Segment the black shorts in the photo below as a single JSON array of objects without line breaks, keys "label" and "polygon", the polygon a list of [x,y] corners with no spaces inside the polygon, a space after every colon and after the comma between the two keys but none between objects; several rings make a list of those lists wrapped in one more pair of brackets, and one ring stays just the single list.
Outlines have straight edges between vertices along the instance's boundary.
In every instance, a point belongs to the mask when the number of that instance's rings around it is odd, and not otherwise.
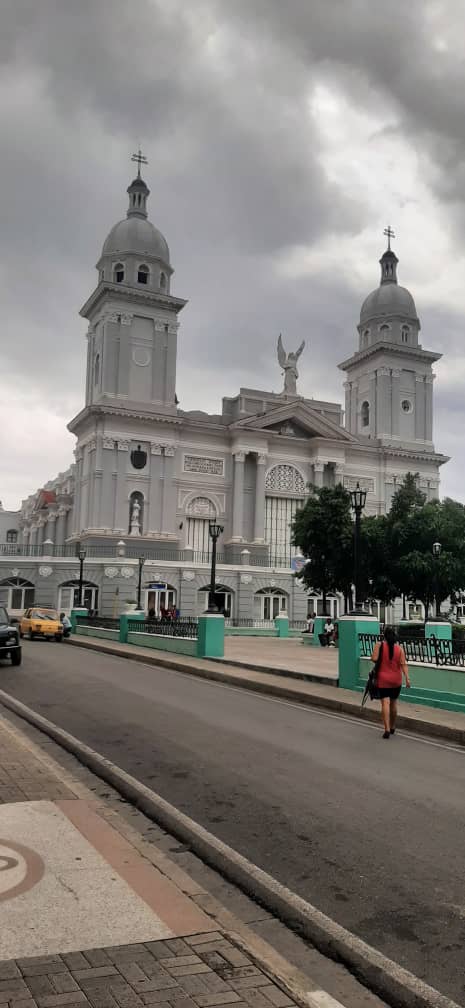
[{"label": "black shorts", "polygon": [[385,698],[389,698],[393,700],[397,700],[400,694],[401,688],[399,685],[398,687],[382,688],[378,689],[380,699]]}]

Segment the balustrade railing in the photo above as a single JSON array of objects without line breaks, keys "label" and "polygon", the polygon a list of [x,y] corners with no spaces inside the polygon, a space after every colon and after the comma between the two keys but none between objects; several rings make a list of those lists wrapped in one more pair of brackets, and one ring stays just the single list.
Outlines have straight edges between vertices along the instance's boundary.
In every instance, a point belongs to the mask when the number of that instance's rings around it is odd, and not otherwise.
[{"label": "balustrade railing", "polygon": [[267,629],[274,628],[274,620],[270,620],[249,618],[236,618],[233,617],[225,619],[225,626],[232,628],[254,628]]},{"label": "balustrade railing", "polygon": [[[465,668],[465,648],[460,644],[458,648],[452,641],[440,639],[434,636],[423,638],[411,637],[399,635],[399,642],[403,647],[407,661],[424,663],[439,666],[444,665]],[[384,638],[380,635],[370,634],[359,634],[361,657],[371,657],[374,646]]]},{"label": "balustrade railing", "polygon": [[105,617],[97,615],[97,616],[83,616],[75,616],[77,626],[86,626],[95,628],[119,630],[119,618]]},{"label": "balustrade railing", "polygon": [[132,620],[128,618],[128,632],[139,632],[148,633],[161,636],[167,636],[194,639],[198,637],[198,619],[183,618],[154,620]]}]

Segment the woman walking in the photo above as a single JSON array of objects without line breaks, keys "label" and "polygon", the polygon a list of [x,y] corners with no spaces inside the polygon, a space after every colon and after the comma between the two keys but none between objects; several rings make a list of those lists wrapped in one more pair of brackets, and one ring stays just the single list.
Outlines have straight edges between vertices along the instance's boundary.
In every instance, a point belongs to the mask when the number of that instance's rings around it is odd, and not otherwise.
[{"label": "woman walking", "polygon": [[397,712],[397,703],[402,684],[402,676],[404,676],[406,688],[410,688],[410,682],[405,654],[402,646],[397,643],[395,632],[392,627],[386,626],[384,633],[384,640],[376,644],[371,657],[375,663],[376,675],[376,683],[381,701],[382,715],[384,730],[383,739],[388,739],[394,734]]}]

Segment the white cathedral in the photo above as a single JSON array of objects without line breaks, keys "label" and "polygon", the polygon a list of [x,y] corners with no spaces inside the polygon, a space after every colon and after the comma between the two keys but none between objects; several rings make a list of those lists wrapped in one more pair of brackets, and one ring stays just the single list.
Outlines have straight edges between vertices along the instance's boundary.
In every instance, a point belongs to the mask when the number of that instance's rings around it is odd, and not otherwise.
[{"label": "white cathedral", "polygon": [[[140,557],[144,557],[142,596],[146,608],[175,605],[184,616],[205,610],[210,555],[209,520],[214,519],[224,528],[218,544],[218,604],[233,618],[270,618],[285,610],[294,622],[304,619],[308,609],[319,609],[319,599],[309,598],[293,575],[297,560],[290,536],[290,521],[307,496],[309,485],[354,487],[358,481],[367,492],[367,513],[381,514],[389,509],[392,496],[408,471],[419,473],[419,485],[428,498],[438,497],[439,467],[448,459],[435,451],[433,440],[433,364],[441,356],[420,346],[420,323],[412,294],[397,282],[397,257],[389,246],[382,256],[380,284],[362,303],[355,350],[338,366],[345,374],[345,412],[340,404],[305,398],[296,387],[298,351],[286,354],[280,337],[277,354],[285,376],[282,394],[246,388],[223,400],[221,414],[180,410],[176,396],[178,317],[187,302],[172,293],[173,268],[166,239],[147,217],[149,189],[140,174],[141,156],[137,177],[128,185],[128,214],[109,231],[97,264],[98,282],[79,314],[88,321],[85,405],[67,426],[76,437],[75,464],[24,501],[19,512],[0,511],[0,598],[15,614],[34,601],[69,611],[78,600],[78,548],[85,549],[85,603],[105,616],[114,614],[121,600],[135,598]],[[332,599],[333,615],[338,616],[340,599]]]}]

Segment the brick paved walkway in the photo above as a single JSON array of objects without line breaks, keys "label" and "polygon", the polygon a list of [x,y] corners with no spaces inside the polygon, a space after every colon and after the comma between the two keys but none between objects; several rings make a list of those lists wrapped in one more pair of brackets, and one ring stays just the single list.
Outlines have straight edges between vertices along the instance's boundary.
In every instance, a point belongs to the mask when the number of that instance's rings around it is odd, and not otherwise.
[{"label": "brick paved walkway", "polygon": [[236,947],[217,932],[185,938],[112,947],[59,955],[19,959],[0,963],[0,1005],[4,1008],[73,1008],[87,1004],[95,1008],[142,1008],[146,1005],[158,1004],[162,1008],[210,1008],[214,1006],[233,1004],[239,1008],[285,1008],[295,1003]]}]

